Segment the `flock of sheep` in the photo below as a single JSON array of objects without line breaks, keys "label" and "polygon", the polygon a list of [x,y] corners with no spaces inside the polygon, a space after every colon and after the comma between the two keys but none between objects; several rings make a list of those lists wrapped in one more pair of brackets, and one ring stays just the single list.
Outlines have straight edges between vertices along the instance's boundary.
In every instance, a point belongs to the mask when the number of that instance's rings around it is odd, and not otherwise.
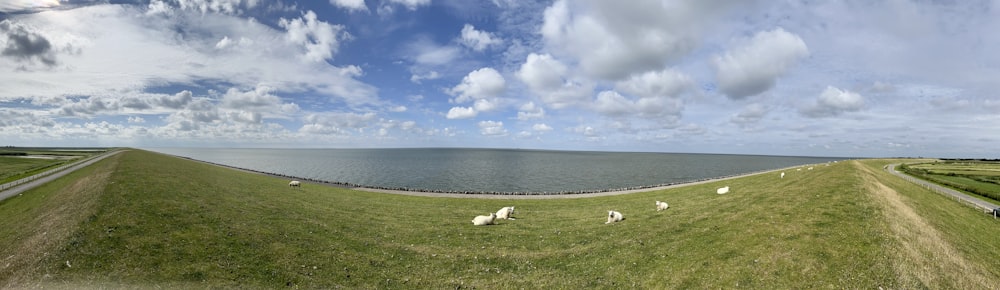
[{"label": "flock of sheep", "polygon": [[[515,219],[511,216],[514,211],[514,206],[510,206],[508,207],[504,207],[495,213],[491,213],[490,215],[480,215],[475,217],[472,221],[473,225],[477,226],[490,225],[495,224],[496,219]],[[624,215],[620,212],[612,210],[609,210],[605,224],[609,224],[622,221],[624,220]],[[659,201],[655,201],[655,206],[657,211],[667,210],[670,206],[665,202]],[[727,186],[716,189],[716,194],[726,194],[730,192],[730,188],[727,184]],[[785,175],[785,172],[781,172],[778,178],[783,179]],[[809,166],[806,170],[813,170],[814,167]],[[799,167],[798,171],[802,171]]]},{"label": "flock of sheep", "polygon": [[[499,219],[506,219],[513,220],[512,214],[513,215],[515,208],[513,205],[508,207],[503,207],[495,213],[491,213],[488,215],[480,215],[475,217],[472,221],[473,225],[477,226],[492,225]],[[624,220],[624,215],[620,212],[612,210],[608,210],[607,220],[605,224],[609,224],[622,221]],[[668,203],[656,200],[655,205],[656,211],[660,211],[668,209],[669,207]],[[726,186],[717,190],[721,195],[723,191],[728,192],[730,187]]]},{"label": "flock of sheep", "polygon": [[[488,215],[480,215],[475,217],[472,221],[473,225],[477,226],[490,225],[495,224],[496,220],[503,219],[514,220],[513,215],[515,208],[513,205],[508,207],[503,207],[495,213],[491,213]],[[622,213],[614,210],[609,210],[608,212],[606,224],[608,224],[623,221],[624,217]],[[659,201],[655,201],[655,206],[657,211],[667,210],[670,206],[665,202]],[[730,190],[729,185],[716,189],[716,194],[727,194]],[[301,187],[301,182],[296,180],[291,180],[288,185],[291,187]],[[786,172],[780,172],[780,178],[784,178]],[[811,170],[814,168],[809,166],[807,170]],[[801,167],[796,170],[801,171]]]}]

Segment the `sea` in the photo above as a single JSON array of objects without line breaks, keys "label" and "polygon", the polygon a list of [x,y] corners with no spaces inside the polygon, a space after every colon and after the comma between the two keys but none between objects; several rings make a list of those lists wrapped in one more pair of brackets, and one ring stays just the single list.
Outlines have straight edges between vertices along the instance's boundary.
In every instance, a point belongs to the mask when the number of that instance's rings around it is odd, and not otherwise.
[{"label": "sea", "polygon": [[449,148],[361,149],[231,149],[209,148],[145,148],[152,151],[240,168],[333,183],[360,185],[369,187],[441,192],[524,193],[533,194],[591,192],[648,187],[689,182],[803,165],[824,163],[846,159],[839,157],[818,157],[669,153],[566,151],[509,149]]}]

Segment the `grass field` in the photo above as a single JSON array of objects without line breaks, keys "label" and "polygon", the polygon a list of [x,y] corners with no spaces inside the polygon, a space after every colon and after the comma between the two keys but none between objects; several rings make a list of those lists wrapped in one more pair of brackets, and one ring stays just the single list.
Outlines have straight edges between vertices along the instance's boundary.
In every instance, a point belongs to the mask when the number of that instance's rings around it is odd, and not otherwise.
[{"label": "grass field", "polygon": [[[0,237],[2,265],[0,287],[283,288],[651,288],[936,288],[995,289],[1000,287],[1000,239],[994,238],[1000,223],[937,194],[912,185],[879,169],[892,160],[842,162],[806,171],[788,171],[783,179],[772,173],[660,191],[581,199],[515,200],[440,198],[384,194],[305,184],[300,188],[289,188],[286,180],[227,169],[135,149],[109,158],[59,180],[0,203]],[[472,227],[472,217],[516,205],[515,220],[501,220],[497,226]],[[621,223],[604,225],[607,210],[620,210],[627,218]],[[654,200],[670,202],[668,211],[655,212]],[[715,195],[715,187],[732,186],[729,195]]]},{"label": "grass field", "polygon": [[970,161],[948,161],[944,162],[931,162],[906,165],[903,169],[908,174],[916,176],[975,195],[991,200],[995,204],[1000,203],[1000,162]]}]

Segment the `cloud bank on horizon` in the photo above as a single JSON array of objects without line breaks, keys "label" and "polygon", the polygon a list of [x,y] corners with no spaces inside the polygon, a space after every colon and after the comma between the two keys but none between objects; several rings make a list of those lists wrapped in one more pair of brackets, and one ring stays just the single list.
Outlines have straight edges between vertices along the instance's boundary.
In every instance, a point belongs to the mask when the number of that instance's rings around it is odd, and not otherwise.
[{"label": "cloud bank on horizon", "polygon": [[997,158],[1000,128],[1000,46],[1000,1],[776,1],[582,1],[346,0],[312,1],[200,0],[153,0],[137,4],[114,4],[85,1],[16,1],[0,4],[0,144],[20,146],[377,147],[476,147],[834,156],[920,156]]}]

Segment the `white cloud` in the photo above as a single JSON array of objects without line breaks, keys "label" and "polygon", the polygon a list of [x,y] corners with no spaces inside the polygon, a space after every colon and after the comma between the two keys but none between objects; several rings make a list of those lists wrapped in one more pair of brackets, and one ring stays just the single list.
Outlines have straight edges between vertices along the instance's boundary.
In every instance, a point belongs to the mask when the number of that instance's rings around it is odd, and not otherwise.
[{"label": "white cloud", "polygon": [[517,119],[523,121],[542,118],[545,116],[545,111],[542,107],[538,106],[533,102],[528,102],[520,107],[518,112]]},{"label": "white cloud", "polygon": [[346,135],[351,134],[365,128],[373,126],[377,120],[375,113],[370,112],[366,113],[340,112],[329,112],[325,113],[312,113],[306,116],[303,121],[304,125],[298,131],[311,134],[323,134]]},{"label": "white cloud", "polygon": [[738,99],[758,94],[768,90],[774,86],[778,78],[782,76],[801,59],[809,55],[808,49],[804,41],[796,35],[788,32],[781,28],[768,31],[763,31],[756,34],[744,44],[727,52],[723,55],[714,57],[713,64],[717,72],[716,76],[720,90],[731,98]]},{"label": "white cloud", "polygon": [[599,93],[592,105],[593,110],[603,115],[616,118],[631,117],[655,118],[674,122],[679,118],[683,107],[683,102],[680,98],[660,97],[644,97],[633,100],[626,97],[615,91],[607,90]]},{"label": "white cloud", "polygon": [[400,106],[396,106],[389,108],[390,113],[391,112],[395,112],[397,113],[401,112],[405,112],[409,109],[405,106],[399,105]]},{"label": "white cloud", "polygon": [[465,24],[461,32],[460,42],[467,47],[476,51],[482,51],[492,46],[498,46],[502,44],[502,40],[490,33],[478,30],[475,29],[473,25]]},{"label": "white cloud", "polygon": [[864,99],[860,94],[846,90],[842,90],[832,86],[828,86],[821,94],[813,105],[805,108],[800,111],[804,116],[816,118],[836,116],[846,112],[855,112],[861,110],[864,106]]},{"label": "white cloud", "polygon": [[623,117],[635,111],[635,104],[617,92],[615,91],[603,91],[598,94],[594,103],[594,110],[604,115],[615,117]]},{"label": "white cloud", "polygon": [[452,62],[460,56],[460,51],[458,48],[450,46],[427,46],[418,52],[415,61],[420,64],[439,65],[444,65]]},{"label": "white cloud", "polygon": [[489,67],[479,69],[470,73],[464,77],[461,83],[457,85],[448,92],[457,96],[455,102],[459,103],[488,98],[494,98],[503,94],[506,89],[506,82],[502,75],[494,69]]},{"label": "white cloud", "polygon": [[26,11],[34,11],[55,8],[60,6],[60,0],[38,0],[36,1],[0,1],[0,12],[5,13],[19,12]]},{"label": "white cloud", "polygon": [[548,47],[568,54],[577,62],[586,74],[604,79],[619,80],[631,74],[660,69],[689,53],[697,46],[699,33],[720,14],[727,10],[725,6],[739,5],[735,3],[712,1],[661,1],[655,0],[617,1],[572,1],[558,0],[544,11],[544,22],[540,31]]},{"label": "white cloud", "polygon": [[252,9],[258,6],[260,0],[152,0],[149,5],[153,9],[155,6],[157,12],[163,12],[170,7],[176,7],[182,10],[196,11],[202,14],[211,13],[217,13],[230,15],[243,13],[248,9]]},{"label": "white cloud", "polygon": [[415,10],[421,6],[426,6],[431,4],[431,0],[389,0],[389,2],[398,4],[402,5],[406,7],[410,10]]},{"label": "white cloud", "polygon": [[345,30],[344,25],[332,25],[324,21],[318,20],[316,14],[312,11],[307,11],[302,17],[289,20],[281,18],[278,24],[287,30],[286,38],[290,43],[302,46],[305,50],[304,59],[313,62],[321,62],[332,58],[339,48],[339,41],[345,39],[349,39],[350,35]]},{"label": "white cloud", "polygon": [[145,119],[141,117],[137,116],[130,116],[127,118],[127,122],[130,123],[145,123]]},{"label": "white cloud", "polygon": [[[14,71],[0,75],[0,100],[19,98],[48,99],[55,97],[100,95],[117,92],[135,92],[149,87],[191,83],[204,80],[223,81],[236,87],[252,87],[265,82],[277,91],[313,92],[355,105],[377,102],[375,88],[354,79],[359,71],[356,66],[336,67],[323,62],[313,63],[298,61],[298,57],[333,55],[330,39],[328,24],[310,19],[308,12],[303,19],[284,20],[293,33],[278,30],[251,20],[219,14],[193,15],[185,10],[175,11],[171,14],[136,15],[134,9],[120,5],[95,5],[80,8],[17,16],[6,20],[36,27],[40,33],[46,33],[58,61],[58,69],[36,71],[31,73],[15,71],[20,64],[9,57],[0,57],[0,71]],[[294,35],[302,36],[310,40],[293,44]],[[176,31],[188,31],[184,37],[177,36]],[[288,41],[275,41],[287,37]]]},{"label": "white cloud", "polygon": [[558,109],[581,104],[586,102],[589,95],[593,90],[591,86],[568,80],[565,77],[568,71],[567,67],[550,55],[546,54],[536,54],[532,53],[527,56],[526,62],[522,64],[517,74],[518,78],[523,82],[528,85],[529,89],[541,99],[546,104]]},{"label": "white cloud", "polygon": [[364,0],[330,0],[330,3],[335,6],[346,9],[350,11],[368,11],[367,7]]},{"label": "white cloud", "polygon": [[615,87],[619,90],[626,93],[636,95],[645,98],[672,97],[677,97],[686,91],[691,89],[694,83],[687,75],[672,69],[668,69],[660,71],[651,71],[640,74],[633,75],[625,80],[617,82]]},{"label": "white cloud", "polygon": [[436,71],[430,71],[422,74],[418,74],[416,73],[412,74],[410,79],[412,83],[421,84],[423,80],[432,80],[441,78],[441,75]]},{"label": "white cloud", "polygon": [[482,135],[491,136],[504,136],[508,135],[508,131],[503,127],[503,122],[497,121],[481,121],[477,123]]},{"label": "white cloud", "polygon": [[539,124],[535,124],[532,126],[532,130],[540,132],[544,132],[551,131],[554,129],[552,127],[546,124],[542,123],[537,123]]},{"label": "white cloud", "polygon": [[462,119],[471,118],[475,117],[478,113],[474,108],[470,107],[452,107],[448,112],[446,116],[447,119]]}]

